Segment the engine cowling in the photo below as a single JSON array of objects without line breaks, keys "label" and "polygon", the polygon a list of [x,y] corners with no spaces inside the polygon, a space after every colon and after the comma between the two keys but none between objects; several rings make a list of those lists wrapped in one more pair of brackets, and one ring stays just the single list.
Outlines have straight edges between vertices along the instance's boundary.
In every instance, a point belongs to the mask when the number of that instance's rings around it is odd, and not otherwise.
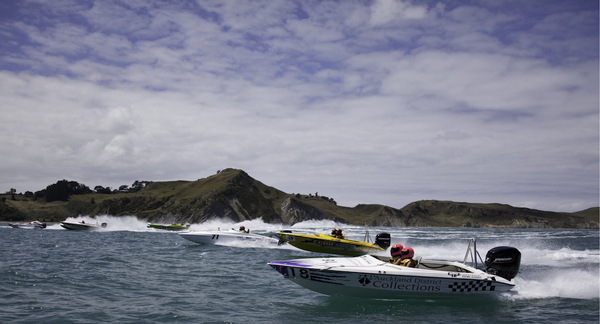
[{"label": "engine cowling", "polygon": [[380,233],[376,235],[374,244],[379,246],[380,247],[385,250],[386,249],[390,246],[391,242],[391,235],[388,233]]},{"label": "engine cowling", "polygon": [[520,267],[521,255],[520,251],[513,247],[501,246],[499,247],[495,247],[488,251],[486,255],[485,266],[487,272],[504,278],[510,280],[517,276]]}]

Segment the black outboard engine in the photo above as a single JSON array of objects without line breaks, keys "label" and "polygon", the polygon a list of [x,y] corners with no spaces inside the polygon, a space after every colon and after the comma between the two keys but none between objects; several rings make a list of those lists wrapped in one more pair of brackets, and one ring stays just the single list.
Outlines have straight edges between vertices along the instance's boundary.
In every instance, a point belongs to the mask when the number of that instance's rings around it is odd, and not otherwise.
[{"label": "black outboard engine", "polygon": [[388,233],[380,233],[376,235],[374,244],[379,246],[380,247],[385,250],[390,246],[391,242],[391,235]]},{"label": "black outboard engine", "polygon": [[502,246],[493,248],[486,253],[485,267],[487,272],[504,278],[510,280],[515,277],[516,277],[520,267],[521,255],[520,251],[513,247]]}]

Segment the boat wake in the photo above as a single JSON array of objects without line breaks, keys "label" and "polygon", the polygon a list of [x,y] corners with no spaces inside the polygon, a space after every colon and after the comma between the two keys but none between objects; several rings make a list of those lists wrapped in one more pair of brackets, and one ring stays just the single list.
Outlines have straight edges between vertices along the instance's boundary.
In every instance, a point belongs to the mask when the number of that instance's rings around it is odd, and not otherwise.
[{"label": "boat wake", "polygon": [[[339,224],[332,221],[307,221],[292,225],[268,224],[258,220],[235,222],[223,220],[213,220],[200,224],[192,224],[189,231],[227,230],[244,226],[252,233],[269,236],[283,230],[307,233],[330,233],[332,228],[342,228],[349,239],[363,240],[367,229],[373,238],[380,230],[391,233],[391,244],[398,243],[415,248],[415,255],[440,260],[452,260],[462,262],[465,255],[464,248],[466,240],[478,235],[478,249],[483,256],[491,247],[504,245],[518,247],[522,254],[521,269],[517,277],[513,279],[517,286],[510,292],[499,294],[496,298],[515,300],[558,298],[591,299],[598,299],[600,295],[600,253],[597,246],[571,248],[569,244],[558,240],[570,240],[563,232],[530,232],[493,230],[480,231],[471,229],[391,228],[374,228]],[[176,234],[169,231],[147,228],[148,221],[132,216],[121,216],[99,215],[94,217],[85,216],[71,217],[67,221],[97,224],[108,223],[108,227],[97,232],[125,231],[167,233]],[[233,242],[224,245],[240,247],[256,247],[272,249],[288,249],[293,252],[290,256],[307,257],[315,257],[313,253],[300,250],[287,244],[278,246],[257,244],[250,242]],[[593,231],[574,231],[565,233],[577,236],[598,236]],[[65,230],[58,224],[48,223],[46,230]],[[484,232],[487,237],[480,237]]]},{"label": "boat wake", "polygon": [[516,286],[515,291],[518,293],[505,296],[510,299],[532,299],[557,298],[594,299],[598,299],[600,294],[599,285],[599,280],[597,268],[593,271],[592,269],[547,268],[525,273],[514,279]]}]

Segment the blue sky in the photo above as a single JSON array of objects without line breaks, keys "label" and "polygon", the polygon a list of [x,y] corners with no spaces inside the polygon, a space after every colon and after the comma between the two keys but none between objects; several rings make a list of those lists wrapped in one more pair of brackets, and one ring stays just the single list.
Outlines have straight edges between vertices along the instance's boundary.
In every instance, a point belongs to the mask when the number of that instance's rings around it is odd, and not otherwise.
[{"label": "blue sky", "polygon": [[400,208],[413,201],[427,199],[506,204],[553,211],[575,211],[599,205],[599,130],[598,1],[277,1],[129,1],[3,1],[0,5],[0,103],[2,119],[0,133],[0,190],[36,191],[65,178],[93,187],[130,185],[136,180],[164,181],[200,179],[226,168],[241,168],[258,180],[289,193],[316,193],[333,198],[342,206],[374,203]]}]

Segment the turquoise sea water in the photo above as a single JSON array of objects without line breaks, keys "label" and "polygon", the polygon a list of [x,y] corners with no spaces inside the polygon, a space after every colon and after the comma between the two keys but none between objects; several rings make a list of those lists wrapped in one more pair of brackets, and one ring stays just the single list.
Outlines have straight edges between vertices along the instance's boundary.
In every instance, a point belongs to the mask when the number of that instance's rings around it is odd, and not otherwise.
[{"label": "turquoise sea water", "polygon": [[[600,319],[599,306],[599,231],[590,230],[441,229],[437,228],[382,228],[350,227],[328,222],[306,222],[291,227],[266,224],[256,221],[242,223],[254,233],[267,235],[283,229],[309,233],[329,233],[333,227],[344,229],[347,238],[362,240],[367,229],[373,237],[383,230],[392,234],[392,242],[414,247],[417,255],[429,258],[462,261],[469,239],[475,237],[482,257],[492,247],[504,245],[517,247],[522,253],[521,271],[514,281],[517,285],[513,291],[488,297],[462,296],[448,300],[386,300],[332,297],[307,290],[286,279],[267,265],[270,261],[323,256],[286,246],[276,247],[203,245],[184,240],[175,233],[145,228],[147,224],[132,217],[116,217],[104,216],[98,220],[109,224],[106,230],[91,232],[68,231],[55,224],[43,230],[15,229],[0,225],[0,323],[319,323],[389,323],[401,321],[439,323],[598,323]],[[215,222],[191,226],[193,230],[237,227],[241,224]]]}]

